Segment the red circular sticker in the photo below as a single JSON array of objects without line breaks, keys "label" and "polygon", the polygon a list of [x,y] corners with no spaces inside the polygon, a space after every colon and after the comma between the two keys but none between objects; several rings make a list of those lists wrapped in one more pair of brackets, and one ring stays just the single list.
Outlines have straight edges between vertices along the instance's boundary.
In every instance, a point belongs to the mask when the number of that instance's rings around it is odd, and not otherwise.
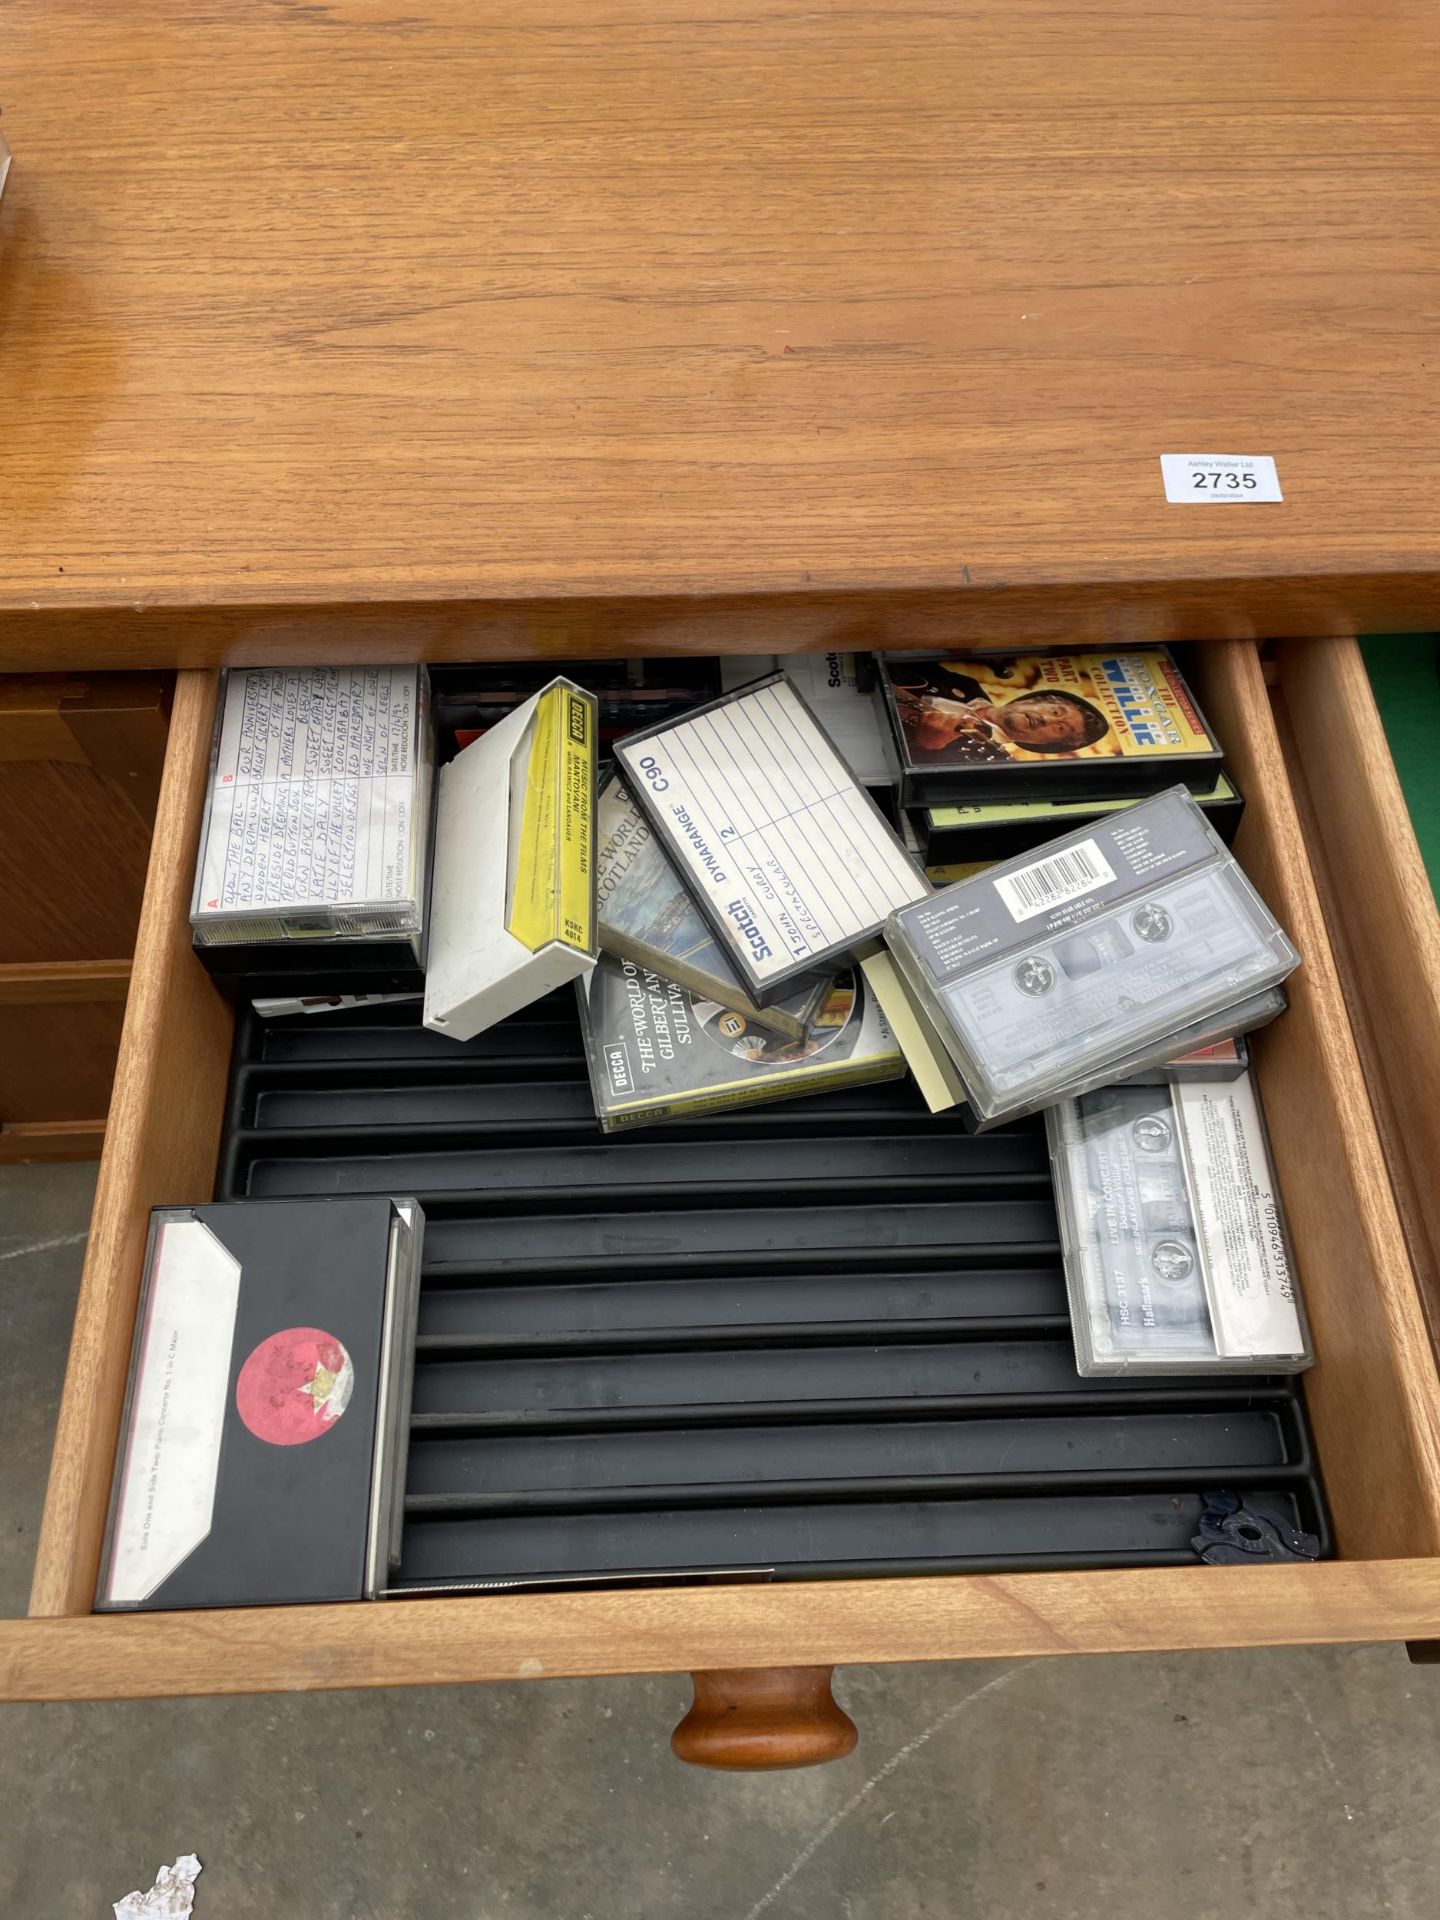
[{"label": "red circular sticker", "polygon": [[248,1430],[263,1442],[285,1446],[304,1444],[329,1431],[342,1417],[354,1387],[354,1368],[345,1347],[330,1334],[315,1328],[293,1327],[273,1334],[257,1345],[243,1364],[236,1386],[237,1409]]}]

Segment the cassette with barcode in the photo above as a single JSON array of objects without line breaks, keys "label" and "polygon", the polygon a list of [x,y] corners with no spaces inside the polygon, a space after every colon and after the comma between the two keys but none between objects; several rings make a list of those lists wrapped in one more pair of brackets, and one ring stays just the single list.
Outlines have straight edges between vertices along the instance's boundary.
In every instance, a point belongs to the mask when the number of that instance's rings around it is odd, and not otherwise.
[{"label": "cassette with barcode", "polygon": [[1106,1086],[1048,1108],[1046,1117],[1078,1368],[1082,1376],[1210,1371],[1279,1373],[1299,1371],[1313,1362],[1257,1099],[1245,1072],[1225,1085]]},{"label": "cassette with barcode", "polygon": [[1276,986],[1299,964],[1299,956],[1189,792],[1178,787],[1028,855],[1011,859],[890,915],[885,938],[905,979],[949,1052],[982,1124],[1029,1112],[1089,1089],[1159,1053],[1169,1038]]}]

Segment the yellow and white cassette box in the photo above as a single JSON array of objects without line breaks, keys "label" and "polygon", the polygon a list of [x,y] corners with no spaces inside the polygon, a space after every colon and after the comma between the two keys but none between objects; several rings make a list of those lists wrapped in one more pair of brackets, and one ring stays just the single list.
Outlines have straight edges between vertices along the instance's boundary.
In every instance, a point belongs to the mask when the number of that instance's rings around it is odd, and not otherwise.
[{"label": "yellow and white cassette box", "polygon": [[464,1041],[591,969],[596,961],[596,909],[593,835],[597,724],[595,697],[566,679],[557,678],[456,756],[440,773],[424,1025]]}]

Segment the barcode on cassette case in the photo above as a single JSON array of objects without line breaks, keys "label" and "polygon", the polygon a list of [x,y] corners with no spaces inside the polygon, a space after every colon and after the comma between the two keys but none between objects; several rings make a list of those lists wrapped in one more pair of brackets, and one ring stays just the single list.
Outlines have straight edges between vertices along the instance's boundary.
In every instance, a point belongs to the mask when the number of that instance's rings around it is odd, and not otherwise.
[{"label": "barcode on cassette case", "polygon": [[1116,876],[1094,838],[1086,840],[1007,874],[995,876],[994,883],[1013,919],[1021,923],[1044,911],[1080,897],[1114,880]]}]

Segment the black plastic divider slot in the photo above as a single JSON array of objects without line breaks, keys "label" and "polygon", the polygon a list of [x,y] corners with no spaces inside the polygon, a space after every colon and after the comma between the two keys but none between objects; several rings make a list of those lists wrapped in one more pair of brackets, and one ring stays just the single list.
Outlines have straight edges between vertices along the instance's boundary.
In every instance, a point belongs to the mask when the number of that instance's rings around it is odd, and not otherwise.
[{"label": "black plastic divider slot", "polygon": [[[1076,1396],[1062,1392],[1017,1395],[1002,1391],[965,1395],[932,1394],[925,1399],[877,1396],[866,1400],[811,1398],[702,1403],[679,1409],[670,1404],[580,1408],[556,1406],[530,1410],[466,1408],[415,1415],[412,1433],[432,1436],[591,1433],[626,1427],[669,1430],[682,1420],[692,1426],[748,1425],[760,1418],[776,1423],[898,1421],[915,1418],[918,1404],[927,1418],[967,1419],[982,1415],[1021,1412],[1030,1418],[1075,1412]],[[1176,1402],[1162,1394],[1115,1394],[1098,1381],[1088,1403],[1097,1410],[1175,1409]]]},{"label": "black plastic divider slot", "polygon": [[[747,1478],[730,1482],[717,1479],[702,1487],[601,1488],[460,1497],[406,1498],[406,1516],[418,1522],[602,1513],[648,1513],[674,1510],[678,1496],[692,1512],[740,1506],[762,1498],[767,1507],[976,1499],[996,1494],[992,1474],[856,1475],[837,1486],[822,1479]],[[1067,1499],[1086,1494],[1204,1494],[1215,1482],[1215,1469],[1209,1465],[1197,1468],[1125,1469],[1079,1473],[1065,1492]],[[1304,1473],[1279,1466],[1225,1466],[1226,1487],[1242,1493],[1263,1488],[1303,1494]],[[1029,1471],[1006,1469],[1004,1496],[1049,1496],[1056,1490],[1056,1468]]]},{"label": "black plastic divider slot", "polygon": [[[309,1190],[308,1147],[324,1146],[328,1191],[393,1191],[397,1180],[417,1192],[465,1191],[487,1195],[489,1205],[514,1212],[530,1206],[593,1206],[597,1194],[613,1209],[661,1200],[671,1206],[708,1207],[720,1196],[841,1197],[858,1187],[875,1196],[928,1198],[1048,1195],[1049,1171],[1036,1165],[1030,1142],[983,1141],[992,1151],[957,1165],[952,1143],[903,1134],[879,1146],[870,1140],[795,1140],[781,1157],[768,1142],[731,1142],[722,1162],[706,1143],[666,1142],[647,1152],[608,1150],[592,1141],[538,1146],[500,1142],[491,1130],[469,1149],[454,1151],[452,1132],[413,1121],[407,1137],[417,1144],[438,1131],[444,1136],[442,1150],[398,1156],[376,1151],[386,1137],[378,1122],[346,1129],[356,1151],[337,1160],[335,1132],[307,1138],[260,1136],[251,1170],[250,1193],[258,1198]],[[274,1156],[293,1140],[289,1159]]]},{"label": "black plastic divider slot", "polygon": [[1047,1198],[878,1205],[857,1200],[853,1187],[831,1205],[808,1207],[803,1203],[757,1207],[655,1208],[643,1214],[600,1212],[517,1217],[488,1215],[482,1221],[447,1218],[435,1223],[429,1257],[438,1270],[458,1263],[495,1272],[512,1263],[521,1270],[543,1263],[552,1268],[575,1262],[616,1265],[723,1257],[733,1262],[834,1257],[881,1252],[899,1260],[923,1254],[952,1261],[956,1247],[977,1253],[995,1248],[1038,1250],[1043,1259],[1059,1252],[1054,1208]]},{"label": "black plastic divider slot", "polygon": [[935,1323],[984,1331],[1000,1325],[1068,1328],[1064,1281],[1058,1266],[1032,1269],[941,1270],[922,1275],[825,1270],[804,1274],[758,1272],[702,1281],[671,1274],[577,1285],[511,1286],[500,1280],[487,1287],[431,1289],[422,1294],[419,1328],[422,1344],[453,1337],[483,1340],[628,1337],[659,1330],[669,1335],[740,1333],[762,1339],[773,1329],[801,1326],[817,1338],[833,1339],[836,1328],[868,1327],[876,1338],[890,1337],[895,1329]]},{"label": "black plastic divider slot", "polygon": [[[778,1348],[810,1346],[817,1335],[813,1321],[772,1322],[756,1328],[717,1327],[676,1329],[657,1327],[601,1332],[486,1333],[419,1336],[416,1349],[418,1359],[588,1355],[692,1352],[712,1348]],[[892,1322],[878,1329],[873,1321],[824,1323],[824,1340],[831,1345],[876,1347],[884,1344],[912,1346],[920,1342],[971,1342],[980,1335],[1027,1338],[1068,1335],[1068,1319],[1056,1316],[1034,1321],[998,1319],[986,1322],[929,1320]]]},{"label": "black plastic divider slot", "polygon": [[786,1141],[783,1159],[775,1154],[773,1141],[729,1141],[718,1169],[713,1143],[656,1139],[609,1144],[592,1135],[578,1146],[516,1144],[492,1138],[506,1129],[498,1118],[471,1119],[446,1094],[472,1095],[472,1089],[366,1090],[345,1095],[269,1094],[262,1097],[256,1129],[260,1151],[266,1151],[265,1133],[280,1127],[288,1139],[314,1129],[331,1140],[336,1129],[352,1134],[408,1130],[474,1132],[478,1137],[469,1157],[493,1156],[493,1164],[511,1163],[518,1171],[533,1167],[552,1183],[580,1176],[596,1184],[692,1185],[721,1171],[729,1184],[845,1180],[862,1187],[897,1178],[974,1188],[995,1180],[1026,1181],[1037,1191],[1048,1192],[1050,1175],[1042,1144],[1032,1136],[978,1136],[961,1158],[953,1141],[918,1129],[895,1128],[885,1139],[798,1137]]},{"label": "black plastic divider slot", "polygon": [[502,1449],[480,1436],[457,1438],[416,1437],[410,1464],[406,1511],[476,1511],[551,1501],[618,1502],[724,1488],[810,1487],[815,1495],[859,1486],[918,1489],[924,1483],[1064,1478],[1067,1484],[1224,1471],[1233,1485],[1238,1476],[1303,1477],[1291,1425],[1280,1408],[1199,1409],[1181,1414],[1081,1413],[1041,1421],[1024,1415],[955,1420],[670,1429],[662,1450],[648,1431],[631,1429],[585,1435],[513,1436]]},{"label": "black plastic divider slot", "polygon": [[[875,1139],[920,1126],[930,1135],[995,1140],[1026,1136],[1043,1148],[1043,1133],[1030,1128],[972,1137],[955,1115],[928,1116],[916,1097],[898,1098],[888,1082],[842,1089],[791,1104],[778,1102],[604,1137],[598,1129],[587,1084],[548,1058],[527,1063],[523,1075],[512,1061],[501,1069],[455,1062],[443,1069],[401,1064],[346,1079],[334,1064],[247,1070],[240,1078],[246,1102],[236,1124],[295,1133],[357,1124],[347,1116],[375,1103],[360,1096],[390,1093],[398,1097],[411,1090],[434,1093],[433,1114],[455,1110],[458,1120],[430,1119],[420,1123],[465,1131],[512,1130],[517,1120],[536,1133],[584,1121],[583,1138],[617,1152],[662,1134],[666,1140],[790,1139],[798,1134]],[[355,1106],[333,1099],[337,1088],[353,1088]]]},{"label": "black plastic divider slot", "polygon": [[412,1004],[239,1024],[221,1162],[220,1196],[413,1193],[428,1209],[401,1587],[553,1577],[622,1578],[674,1569],[775,1567],[777,1577],[1189,1563],[1204,1490],[1231,1485],[1330,1541],[1298,1382],[1242,1375],[1081,1381],[1075,1371],[1043,1128],[1036,1120],[972,1137],[954,1115],[929,1116],[909,1082],[886,1083],[605,1138],[593,1120],[572,993],[563,992],[464,1046],[424,1031]]},{"label": "black plastic divider slot", "polygon": [[[785,1347],[696,1350],[569,1357],[461,1359],[427,1353],[416,1367],[413,1408],[417,1422],[433,1415],[483,1414],[531,1417],[552,1413],[625,1412],[664,1407],[699,1410],[707,1406],[819,1401],[862,1406],[869,1400],[963,1401],[972,1397],[1071,1395],[1073,1387],[1073,1354],[1068,1339],[994,1340],[972,1339],[946,1344],[862,1347],[808,1344]],[[1084,1382],[1090,1392],[1104,1392],[1107,1381]]]},{"label": "black plastic divider slot", "polygon": [[[1028,1566],[1190,1563],[1203,1504],[1199,1493],[1081,1494],[1056,1499],[1053,1495],[924,1501],[840,1502],[809,1505],[741,1506],[494,1517],[461,1521],[409,1518],[399,1583],[524,1575],[618,1574],[671,1566],[768,1566],[781,1578],[871,1572],[914,1572]],[[1295,1525],[1304,1526],[1307,1512],[1291,1491],[1270,1483],[1255,1489],[1256,1496]]]},{"label": "black plastic divider slot", "polygon": [[256,1023],[260,1030],[247,1049],[247,1060],[268,1065],[284,1063],[313,1064],[334,1062],[353,1067],[375,1062],[416,1062],[444,1069],[460,1063],[553,1057],[570,1060],[583,1074],[583,1053],[578,1026],[561,995],[555,995],[465,1043],[425,1029],[419,1022],[414,1005],[381,1007],[350,1012],[321,1013]]},{"label": "black plastic divider slot", "polygon": [[[276,1157],[287,1143],[267,1135],[249,1166],[249,1197],[295,1197],[318,1191],[352,1193],[403,1192],[436,1200],[451,1196],[509,1209],[581,1203],[582,1195],[600,1190],[616,1209],[664,1198],[671,1205],[713,1205],[716,1199],[755,1194],[764,1185],[778,1196],[821,1197],[854,1188],[854,1179],[843,1174],[790,1175],[772,1159],[765,1177],[736,1166],[698,1190],[677,1179],[672,1164],[597,1159],[590,1147],[579,1148],[572,1163],[559,1158],[565,1148],[543,1148],[531,1156],[518,1147],[385,1155],[375,1150],[380,1143],[369,1133],[356,1137],[352,1154],[336,1158],[334,1133],[323,1140],[300,1142],[288,1157]],[[1044,1193],[1049,1181],[1037,1173],[990,1174],[978,1181],[963,1175],[915,1175],[896,1170],[865,1182],[871,1192],[921,1197],[979,1187],[990,1195]],[[424,1139],[424,1129],[413,1128],[410,1140]],[[566,1184],[557,1188],[548,1183],[563,1177]]]}]

